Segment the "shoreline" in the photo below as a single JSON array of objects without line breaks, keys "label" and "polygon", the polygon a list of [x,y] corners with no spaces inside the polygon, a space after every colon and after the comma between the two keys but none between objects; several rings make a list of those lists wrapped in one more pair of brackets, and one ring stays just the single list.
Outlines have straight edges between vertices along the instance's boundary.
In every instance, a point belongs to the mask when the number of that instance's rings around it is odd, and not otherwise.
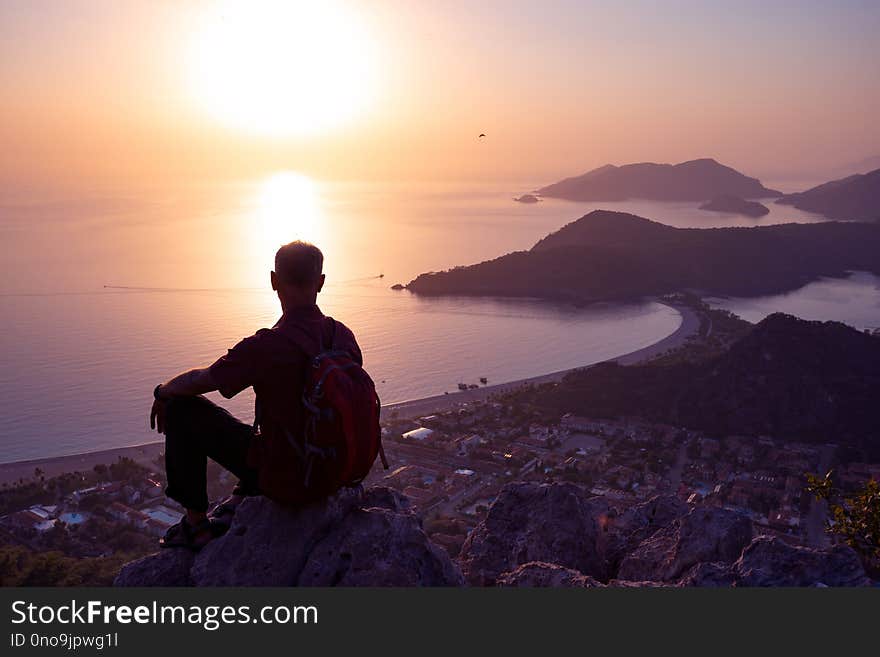
[{"label": "shoreline", "polygon": [[670,334],[655,343],[631,352],[595,363],[569,368],[550,373],[482,387],[470,390],[454,392],[390,404],[382,407],[383,416],[396,412],[399,419],[408,419],[444,411],[460,403],[483,400],[494,394],[508,392],[529,385],[536,385],[561,381],[564,376],[574,371],[589,368],[601,362],[616,362],[622,365],[631,365],[649,360],[664,352],[681,346],[699,330],[700,322],[699,318],[691,307],[658,301],[675,310],[681,315],[682,321],[678,328]]},{"label": "shoreline", "polygon": [[[120,457],[127,457],[144,465],[150,465],[163,453],[164,441],[160,441],[76,454],[0,463],[0,483],[12,484],[21,479],[33,481],[35,468],[39,468],[47,478],[70,472],[91,470],[95,465],[115,462]],[[495,394],[511,391],[524,386],[557,382],[570,372],[591,367],[594,363],[508,382],[490,385],[471,390],[454,392],[390,404],[382,407],[383,418],[394,412],[399,419],[409,419],[444,411],[464,402],[483,400]],[[700,319],[690,307],[663,302],[659,302],[672,308],[681,315],[682,321],[677,329],[657,342],[637,350],[601,362],[616,362],[626,366],[649,360],[663,352],[681,346],[699,330]]]}]

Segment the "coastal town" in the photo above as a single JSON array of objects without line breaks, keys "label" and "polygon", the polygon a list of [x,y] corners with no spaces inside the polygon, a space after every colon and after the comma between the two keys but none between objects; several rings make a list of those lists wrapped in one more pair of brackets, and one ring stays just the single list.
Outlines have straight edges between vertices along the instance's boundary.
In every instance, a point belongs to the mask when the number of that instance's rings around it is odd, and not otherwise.
[{"label": "coastal town", "polygon": [[569,481],[610,500],[621,510],[660,494],[671,494],[690,504],[719,506],[748,514],[759,533],[774,535],[794,544],[819,546],[827,544],[825,507],[805,491],[805,473],[825,473],[833,464],[839,484],[850,491],[872,478],[880,480],[880,465],[846,460],[846,453],[835,445],[786,442],[767,436],[727,436],[723,440],[678,427],[648,423],[636,418],[604,419],[566,415],[556,420],[527,416],[519,409],[500,400],[466,403],[453,410],[412,420],[393,421],[385,428],[387,450],[395,468],[386,476],[375,472],[370,479],[393,487],[408,497],[425,520],[436,541],[455,554],[471,528],[484,518],[500,489],[509,481]]},{"label": "coastal town", "polygon": [[[769,435],[718,435],[635,417],[593,417],[558,411],[529,402],[531,393],[541,387],[552,395],[564,372],[514,384],[466,387],[461,392],[390,406],[383,411],[382,434],[390,469],[375,465],[364,485],[392,487],[406,497],[430,538],[455,558],[470,531],[486,517],[501,488],[511,482],[570,482],[593,495],[605,497],[618,512],[658,495],[671,495],[690,505],[706,505],[734,510],[749,516],[756,533],[775,536],[790,544],[820,547],[829,545],[827,504],[808,492],[807,475],[834,471],[835,484],[845,493],[856,491],[871,479],[880,480],[880,463],[865,463],[860,452],[832,440],[800,442]],[[97,564],[101,572],[70,576],[62,582],[106,581],[121,562],[155,551],[158,538],[181,517],[182,509],[165,496],[164,454],[160,443],[109,452],[3,466],[6,476],[0,486],[0,578],[5,583],[57,584],[54,573],[71,571],[71,564]],[[684,319],[678,331],[657,345],[617,360],[623,363],[676,361],[707,358],[725,348],[750,325],[685,294],[663,300],[678,307]],[[209,498],[220,501],[233,487],[233,476],[211,461],[208,468]],[[34,580],[19,565],[29,554],[56,562],[54,568],[33,567]]]},{"label": "coastal town", "polygon": [[[827,544],[825,507],[805,491],[805,472],[822,473],[834,466],[839,485],[852,490],[871,478],[880,479],[880,465],[848,460],[846,452],[833,444],[787,443],[769,436],[727,436],[721,439],[678,427],[645,422],[637,418],[604,419],[574,416],[548,417],[516,405],[512,399],[502,395],[482,400],[460,402],[441,412],[416,418],[388,417],[382,426],[385,447],[391,466],[387,472],[377,464],[365,485],[385,485],[401,492],[421,517],[428,536],[455,557],[470,530],[484,518],[503,485],[513,481],[570,482],[610,501],[621,510],[660,494],[674,495],[688,504],[720,506],[748,514],[758,533],[775,535],[790,543],[817,547]],[[146,465],[122,457],[114,464],[46,479],[37,468],[31,479],[3,485],[0,495],[0,537],[4,543],[37,552],[53,551],[77,558],[153,552],[156,538],[180,517],[182,509],[165,497],[162,455]],[[213,465],[208,469],[212,499],[219,499],[234,483],[225,471]]]}]

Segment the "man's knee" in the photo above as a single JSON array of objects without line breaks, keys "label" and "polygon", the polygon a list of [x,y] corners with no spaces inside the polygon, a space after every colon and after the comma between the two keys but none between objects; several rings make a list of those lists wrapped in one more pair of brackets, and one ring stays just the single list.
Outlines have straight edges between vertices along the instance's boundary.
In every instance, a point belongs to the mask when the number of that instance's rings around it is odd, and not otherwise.
[{"label": "man's knee", "polygon": [[176,432],[190,425],[193,420],[197,421],[206,415],[216,411],[217,407],[211,402],[202,396],[173,397],[166,403],[165,414],[166,436],[169,431]]}]

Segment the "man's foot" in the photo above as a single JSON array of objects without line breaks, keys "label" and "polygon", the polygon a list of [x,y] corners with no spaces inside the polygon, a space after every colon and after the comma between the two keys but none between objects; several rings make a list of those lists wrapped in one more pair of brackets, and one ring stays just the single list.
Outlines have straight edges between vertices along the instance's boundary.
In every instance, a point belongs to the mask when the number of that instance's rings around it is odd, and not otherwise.
[{"label": "man's foot", "polygon": [[171,526],[159,541],[160,546],[164,548],[180,547],[198,551],[213,539],[222,534],[219,527],[215,526],[208,517],[194,524],[190,523],[185,516],[176,524]]},{"label": "man's foot", "polygon": [[244,498],[244,496],[233,494],[216,505],[208,514],[208,518],[216,527],[224,532],[230,527],[238,506],[240,505]]}]

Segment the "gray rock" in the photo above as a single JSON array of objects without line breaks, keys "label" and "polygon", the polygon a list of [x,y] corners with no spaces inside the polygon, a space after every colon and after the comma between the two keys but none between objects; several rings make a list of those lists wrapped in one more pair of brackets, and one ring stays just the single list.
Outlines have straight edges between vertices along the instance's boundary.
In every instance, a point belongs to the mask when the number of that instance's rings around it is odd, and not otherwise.
[{"label": "gray rock", "polygon": [[848,586],[867,586],[871,583],[857,554],[852,548],[844,545],[837,545],[827,550],[821,550],[791,545],[775,537],[759,536],[752,541],[743,552],[741,557],[733,566],[737,586],[778,586],[799,587],[823,585],[837,587]]},{"label": "gray rock", "polygon": [[660,529],[689,513],[690,507],[673,495],[658,495],[647,501],[628,508],[622,513],[611,518],[609,522],[609,535],[606,547],[606,559],[612,572],[616,571],[621,561],[643,541],[650,537]]},{"label": "gray rock", "polygon": [[297,582],[301,586],[459,586],[463,584],[461,572],[443,549],[429,541],[422,529],[418,517],[412,514],[403,514],[377,507],[366,509],[356,509],[349,514],[344,523],[337,524],[311,551]]},{"label": "gray rock", "polygon": [[370,586],[461,585],[461,573],[443,550],[431,542],[422,530],[418,517],[409,512],[406,498],[389,489],[375,488],[365,492],[355,489],[344,490],[322,502],[295,509],[285,508],[263,497],[250,498],[241,503],[228,534],[209,543],[197,556],[184,549],[167,549],[124,566],[114,584],[121,586],[266,586],[317,585]]},{"label": "gray rock", "polygon": [[541,587],[564,588],[593,588],[604,587],[602,583],[591,577],[584,575],[578,571],[554,564],[534,561],[521,565],[512,571],[502,574],[497,580],[497,586],[510,587],[534,588]]},{"label": "gray rock", "polygon": [[645,540],[630,554],[623,559],[617,574],[618,579],[636,581],[652,581],[671,582],[681,577],[685,571],[702,562],[719,562],[730,563],[738,559],[744,547],[752,540],[752,529],[750,520],[745,516],[732,511],[710,507],[696,507],[687,514]]},{"label": "gray rock", "polygon": [[560,484],[512,483],[504,487],[490,508],[486,518],[468,535],[458,559],[468,583],[479,586],[494,585],[500,575],[528,562],[539,561],[557,564],[600,579],[606,576],[607,569],[599,539],[601,530],[597,519],[607,513],[608,505],[604,499],[591,496],[579,487],[569,483]]},{"label": "gray rock", "polygon": [[704,562],[696,565],[689,570],[679,581],[678,585],[684,587],[729,587],[734,585],[736,577],[730,564],[711,562]]},{"label": "gray rock", "polygon": [[114,581],[114,586],[123,587],[160,585],[177,587],[193,585],[190,573],[195,557],[193,552],[183,549],[164,549],[155,554],[125,564],[120,571]]},{"label": "gray rock", "polygon": [[393,511],[403,512],[411,510],[411,501],[401,493],[394,489],[383,486],[377,486],[365,490],[360,502],[360,507],[366,509],[377,507],[387,509]]},{"label": "gray rock", "polygon": [[263,497],[247,498],[238,508],[231,527],[226,535],[210,543],[197,555],[192,572],[193,581],[198,586],[290,586],[295,584],[312,548],[360,502],[360,492],[356,489],[344,489],[325,501],[294,509],[282,507]]},{"label": "gray rock", "polygon": [[672,586],[668,583],[649,581],[634,581],[613,579],[608,582],[607,586],[613,588],[668,588]]}]

